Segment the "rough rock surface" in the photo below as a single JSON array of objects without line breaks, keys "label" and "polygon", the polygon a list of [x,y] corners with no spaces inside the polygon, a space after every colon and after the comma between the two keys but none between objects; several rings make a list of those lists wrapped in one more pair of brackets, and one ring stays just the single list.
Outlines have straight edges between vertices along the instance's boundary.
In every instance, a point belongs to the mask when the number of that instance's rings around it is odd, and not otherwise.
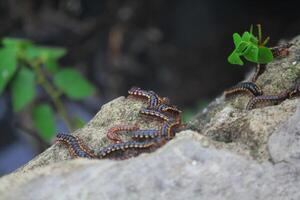
[{"label": "rough rock surface", "polygon": [[102,161],[76,160],[54,164],[23,174],[22,181],[17,181],[16,177],[7,177],[0,185],[14,185],[13,193],[6,193],[5,199],[13,199],[17,196],[21,199],[134,199],[221,199],[242,200],[261,199],[299,199],[299,172],[297,168],[285,163],[274,165],[268,162],[260,164],[223,150],[216,150],[201,147],[194,137],[198,136],[188,130],[183,137],[177,138],[155,153],[124,161]]},{"label": "rough rock surface", "polygon": [[[249,111],[243,109],[250,97],[240,96],[229,100],[219,97],[193,119],[188,125],[188,129],[177,134],[175,138],[163,147],[152,153],[146,153],[134,158],[123,161],[78,159],[71,161],[66,147],[60,144],[55,144],[26,165],[15,172],[0,179],[0,199],[168,199],[250,199],[300,199],[300,124],[300,107],[298,98],[287,100],[278,105],[262,107]],[[132,99],[121,97],[105,105],[97,115],[83,128],[73,133],[80,136],[93,150],[108,143],[104,136],[106,131],[111,127],[117,124],[140,124],[141,128],[160,127],[160,122],[142,118],[138,114],[139,109],[143,106],[142,102]],[[294,45],[291,49],[290,54],[287,58],[278,59],[268,65],[265,72],[259,77],[257,82],[262,88],[266,94],[277,94],[297,84],[300,73],[300,37],[293,40]]]}]

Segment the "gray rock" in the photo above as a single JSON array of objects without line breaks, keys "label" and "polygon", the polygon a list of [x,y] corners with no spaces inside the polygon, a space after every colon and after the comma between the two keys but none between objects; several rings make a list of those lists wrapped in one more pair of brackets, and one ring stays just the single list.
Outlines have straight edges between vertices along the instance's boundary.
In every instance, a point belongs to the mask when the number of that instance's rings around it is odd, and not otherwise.
[{"label": "gray rock", "polygon": [[[227,101],[221,96],[211,103],[204,111],[199,113],[188,125],[189,130],[182,131],[171,141],[156,151],[123,161],[77,159],[72,161],[66,147],[61,144],[55,144],[20,169],[0,179],[0,199],[64,199],[186,199],[233,200],[237,199],[250,200],[254,199],[263,200],[273,199],[284,200],[300,199],[300,139],[300,107],[298,99],[289,99],[277,105],[262,107],[249,111],[243,109],[250,97],[240,96]],[[142,106],[142,102],[129,98],[120,97],[104,105],[98,114],[83,128],[71,134],[80,136],[90,148],[95,149],[108,144],[105,134],[110,127],[119,124],[139,124],[141,128],[157,128],[161,127],[161,122],[149,119],[142,118],[138,113]],[[260,76],[257,82],[267,94],[274,94],[279,93],[297,84],[300,73],[300,37],[294,39],[290,55],[286,58],[276,60],[268,65],[265,73]]]},{"label": "gray rock", "polygon": [[286,123],[271,135],[268,142],[268,148],[272,159],[275,163],[282,162],[287,162],[293,164],[300,165],[300,110],[300,106],[298,106],[298,107],[295,114],[291,117],[289,119]]},{"label": "gray rock", "polygon": [[3,199],[98,199],[128,199],[132,200],[139,199],[215,199],[245,200],[262,199],[266,200],[281,199],[300,199],[299,169],[284,163],[273,165],[268,162],[259,164],[243,157],[224,150],[219,150],[203,148],[198,142],[192,140],[196,133],[190,131],[183,137],[177,138],[153,154],[145,154],[137,158],[124,161],[93,161],[81,159],[53,164],[43,168],[38,168],[21,175],[23,181],[18,181],[17,177],[10,176],[0,182],[2,189],[6,188]]}]

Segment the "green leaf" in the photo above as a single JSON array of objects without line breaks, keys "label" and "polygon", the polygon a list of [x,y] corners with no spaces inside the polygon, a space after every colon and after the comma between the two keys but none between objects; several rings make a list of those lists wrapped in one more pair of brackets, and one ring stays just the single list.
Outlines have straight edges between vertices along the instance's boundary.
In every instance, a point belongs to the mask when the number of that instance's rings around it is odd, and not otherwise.
[{"label": "green leaf", "polygon": [[272,61],[273,60],[273,56],[271,50],[269,48],[265,47],[259,47],[258,56],[258,62],[261,64],[266,64]]},{"label": "green leaf", "polygon": [[244,65],[243,61],[241,60],[239,54],[238,55],[235,51],[233,52],[232,52],[228,58],[228,62],[231,64],[242,65]]},{"label": "green leaf", "polygon": [[0,48],[0,96],[10,79],[11,79],[15,72],[17,67],[17,60],[16,51],[13,49],[6,48],[2,48],[1,50]]},{"label": "green leaf", "polygon": [[242,40],[241,36],[237,33],[235,33],[234,32],[233,37],[235,48],[237,48]]},{"label": "green leaf", "polygon": [[76,70],[72,69],[63,69],[56,73],[54,77],[54,84],[61,90],[70,98],[75,100],[79,100],[89,96],[92,95],[95,91],[95,87],[87,80]]},{"label": "green leaf", "polygon": [[256,45],[258,44],[258,39],[252,34],[246,31],[242,36],[242,41],[246,42],[250,43],[249,42]]},{"label": "green leaf", "polygon": [[28,60],[30,60],[38,58],[41,56],[39,51],[37,47],[33,46],[31,46],[27,48],[25,52],[25,55]]},{"label": "green leaf", "polygon": [[243,33],[242,37],[242,41],[249,42],[252,35],[251,33],[250,35],[250,33],[246,31],[246,32]]},{"label": "green leaf", "polygon": [[255,45],[258,45],[258,39],[253,35],[252,35],[249,40],[249,42]]},{"label": "green leaf", "polygon": [[58,71],[59,67],[59,62],[58,64],[57,60],[53,59],[49,59],[45,61],[45,66],[48,71],[52,73],[56,73]]},{"label": "green leaf", "polygon": [[246,59],[249,61],[256,63],[258,62],[258,47],[254,45],[249,45],[248,47],[243,54],[243,55],[245,58]]},{"label": "green leaf", "polygon": [[29,40],[24,39],[10,38],[4,38],[2,41],[3,46],[9,48],[20,50],[23,50],[27,48],[32,45],[32,42]]},{"label": "green leaf", "polygon": [[55,121],[53,111],[49,104],[41,104],[37,106],[32,110],[32,118],[35,126],[38,132],[44,141],[49,142],[51,142],[50,141],[54,135],[55,131]]},{"label": "green leaf", "polygon": [[21,110],[23,108],[33,100],[35,96],[35,83],[34,79],[35,79],[34,73],[30,70],[26,68],[23,67],[17,74],[15,79],[13,80],[12,87],[12,102],[14,111],[17,112]]},{"label": "green leaf", "polygon": [[45,60],[52,59],[57,60],[63,57],[64,55],[65,57],[66,51],[67,53],[66,49],[62,48],[44,47],[38,47],[37,49],[40,53],[40,55],[44,61]]},{"label": "green leaf", "polygon": [[29,59],[34,59],[38,58],[44,60],[42,61],[53,60],[57,60],[63,57],[66,53],[66,49],[60,48],[46,47],[32,46],[28,48],[27,47],[26,53],[26,57]]},{"label": "green leaf", "polygon": [[242,41],[242,43],[241,41],[238,47],[237,47],[235,51],[237,52],[235,53],[241,54],[246,50],[249,45],[249,43],[247,42]]}]

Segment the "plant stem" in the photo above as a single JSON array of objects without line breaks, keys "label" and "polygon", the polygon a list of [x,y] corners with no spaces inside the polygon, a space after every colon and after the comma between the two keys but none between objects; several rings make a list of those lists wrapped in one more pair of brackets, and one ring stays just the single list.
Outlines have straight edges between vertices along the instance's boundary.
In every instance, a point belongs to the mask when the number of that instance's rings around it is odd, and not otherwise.
[{"label": "plant stem", "polygon": [[35,71],[37,75],[39,84],[43,87],[50,97],[53,102],[56,109],[58,113],[61,117],[65,123],[68,129],[71,131],[72,129],[71,123],[69,119],[68,118],[66,110],[60,98],[60,97],[59,93],[58,93],[47,79],[42,71],[40,67],[41,63],[42,62],[38,61],[36,62],[30,62],[30,64]]},{"label": "plant stem", "polygon": [[262,43],[262,37],[261,24],[257,24],[258,32],[259,45],[263,44]]}]

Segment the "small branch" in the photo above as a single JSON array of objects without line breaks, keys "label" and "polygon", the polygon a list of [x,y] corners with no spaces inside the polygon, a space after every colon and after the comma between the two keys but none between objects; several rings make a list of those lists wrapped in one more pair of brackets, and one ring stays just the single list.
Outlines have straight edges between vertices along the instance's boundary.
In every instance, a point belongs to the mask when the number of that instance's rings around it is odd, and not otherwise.
[{"label": "small branch", "polygon": [[71,131],[72,129],[71,123],[69,119],[68,120],[67,112],[60,98],[60,94],[58,93],[47,79],[40,68],[40,66],[41,62],[37,62],[33,63],[30,63],[30,64],[35,71],[37,75],[38,79],[38,83],[43,87],[50,97],[58,113],[61,117],[65,123],[68,129]]}]

